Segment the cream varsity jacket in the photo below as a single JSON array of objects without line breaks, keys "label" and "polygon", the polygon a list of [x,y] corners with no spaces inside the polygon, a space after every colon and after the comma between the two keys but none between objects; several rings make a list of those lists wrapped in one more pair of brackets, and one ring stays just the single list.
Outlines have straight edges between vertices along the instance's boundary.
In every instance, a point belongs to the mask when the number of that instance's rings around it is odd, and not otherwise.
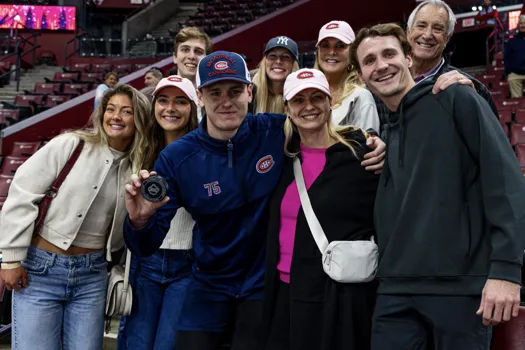
[{"label": "cream varsity jacket", "polygon": [[[80,141],[76,135],[64,134],[55,138],[26,161],[17,171],[11,184],[8,196],[0,215],[0,247],[4,262],[25,260],[32,237],[34,224],[38,214],[38,204],[43,198],[45,192],[56,178]],[[51,203],[40,234],[44,238],[61,249],[67,250],[73,242],[90,207],[106,177],[114,158],[108,146],[97,145],[86,142],[80,156]],[[123,222],[126,214],[124,185],[130,178],[132,171],[130,161],[126,156],[120,163],[118,172],[117,201],[107,247],[107,260],[111,260],[111,251],[115,251],[123,247]]]}]

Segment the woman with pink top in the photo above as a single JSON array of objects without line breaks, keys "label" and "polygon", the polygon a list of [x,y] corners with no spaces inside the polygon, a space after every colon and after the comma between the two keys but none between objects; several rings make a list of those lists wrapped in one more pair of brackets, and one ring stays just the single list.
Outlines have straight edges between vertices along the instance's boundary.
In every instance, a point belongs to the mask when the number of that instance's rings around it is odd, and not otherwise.
[{"label": "woman with pink top", "polygon": [[298,157],[301,161],[301,166],[312,207],[329,241],[339,240],[368,240],[374,235],[373,208],[379,177],[365,170],[360,164],[363,155],[369,151],[365,141],[371,136],[357,127],[335,127],[331,121],[331,98],[329,84],[323,73],[314,69],[303,69],[289,75],[284,86],[285,110],[288,118],[285,124],[285,152],[288,157],[270,206],[265,288],[264,341],[266,350],[367,350],[370,346],[370,321],[375,293],[374,282],[347,284],[335,282],[323,271],[321,254],[310,230],[303,211],[293,171],[293,158]]}]

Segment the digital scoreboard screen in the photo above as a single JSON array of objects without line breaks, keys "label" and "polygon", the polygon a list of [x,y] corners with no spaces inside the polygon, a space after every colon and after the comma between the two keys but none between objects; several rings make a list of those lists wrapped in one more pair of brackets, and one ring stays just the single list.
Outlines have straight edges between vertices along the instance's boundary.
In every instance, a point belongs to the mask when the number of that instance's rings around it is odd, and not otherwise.
[{"label": "digital scoreboard screen", "polygon": [[56,30],[73,31],[76,27],[76,7],[72,6],[48,6],[26,5],[14,5],[0,4],[0,28],[7,29],[23,29],[46,30]]}]

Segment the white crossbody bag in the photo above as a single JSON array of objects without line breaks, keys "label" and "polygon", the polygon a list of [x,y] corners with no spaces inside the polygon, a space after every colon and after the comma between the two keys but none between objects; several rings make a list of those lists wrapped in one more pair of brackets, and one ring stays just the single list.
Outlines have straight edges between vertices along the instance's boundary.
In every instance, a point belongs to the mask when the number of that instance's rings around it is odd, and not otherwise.
[{"label": "white crossbody bag", "polygon": [[131,253],[129,249],[126,249],[126,260],[124,268],[120,264],[114,265],[109,274],[105,313],[106,319],[106,333],[110,332],[110,326],[111,318],[118,315],[123,316],[127,316],[131,313],[133,298],[132,289],[129,282],[129,278],[131,259]]},{"label": "white crossbody bag", "polygon": [[293,165],[294,173],[303,210],[309,227],[316,243],[322,255],[322,261],[323,269],[328,276],[337,282],[346,283],[362,283],[374,280],[378,265],[378,248],[372,237],[370,241],[334,241],[329,243],[327,238],[312,208],[305,184],[300,161],[295,157]]}]

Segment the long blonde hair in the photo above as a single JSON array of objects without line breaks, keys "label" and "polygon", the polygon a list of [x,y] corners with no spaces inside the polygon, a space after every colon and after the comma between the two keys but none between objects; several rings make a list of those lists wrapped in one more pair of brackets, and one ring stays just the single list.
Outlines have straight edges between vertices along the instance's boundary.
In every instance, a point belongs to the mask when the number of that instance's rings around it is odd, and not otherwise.
[{"label": "long blonde hair", "polygon": [[[335,100],[332,108],[337,108],[347,96],[348,96],[358,87],[362,87],[363,85],[360,79],[356,68],[350,63],[350,64],[344,72],[345,77],[344,80],[344,88],[343,93],[340,98],[340,100]],[[317,47],[316,56],[314,67],[315,69],[319,70],[324,73],[319,63],[319,47]],[[349,46],[349,53],[351,48],[351,44],[347,46]]]},{"label": "long blonde hair", "polygon": [[71,132],[87,142],[99,145],[107,145],[109,144],[107,135],[103,127],[104,114],[108,103],[111,98],[116,95],[125,95],[129,97],[132,103],[136,131],[132,142],[126,151],[126,156],[128,156],[133,166],[134,172],[143,169],[149,169],[153,166],[154,158],[154,144],[152,139],[152,135],[155,119],[151,119],[149,114],[151,109],[149,100],[141,93],[134,88],[126,84],[122,84],[106,91],[99,106],[94,110],[86,127],[82,129]]},{"label": "long blonde hair", "polygon": [[[255,114],[260,113],[269,113],[284,114],[284,98],[282,94],[271,94],[269,90],[268,78],[266,72],[266,57],[263,57],[258,66],[258,70],[253,78],[253,82],[257,89],[255,100],[256,108],[254,112]],[[299,70],[299,66],[296,60],[293,62],[292,72]]]},{"label": "long blonde hair", "polygon": [[[347,126],[335,126],[332,122],[332,111],[327,121],[327,125],[329,137],[336,142],[343,144],[349,148],[355,157],[358,157],[356,149],[361,146],[356,140],[349,140],[345,137],[352,132],[361,132],[365,138],[369,137],[368,133],[357,127],[349,125]],[[290,117],[287,117],[284,126],[285,141],[284,146],[284,152],[287,156],[292,158],[298,155],[300,151],[298,147],[294,147],[293,142],[294,137],[299,137],[298,129],[292,121]]]}]

